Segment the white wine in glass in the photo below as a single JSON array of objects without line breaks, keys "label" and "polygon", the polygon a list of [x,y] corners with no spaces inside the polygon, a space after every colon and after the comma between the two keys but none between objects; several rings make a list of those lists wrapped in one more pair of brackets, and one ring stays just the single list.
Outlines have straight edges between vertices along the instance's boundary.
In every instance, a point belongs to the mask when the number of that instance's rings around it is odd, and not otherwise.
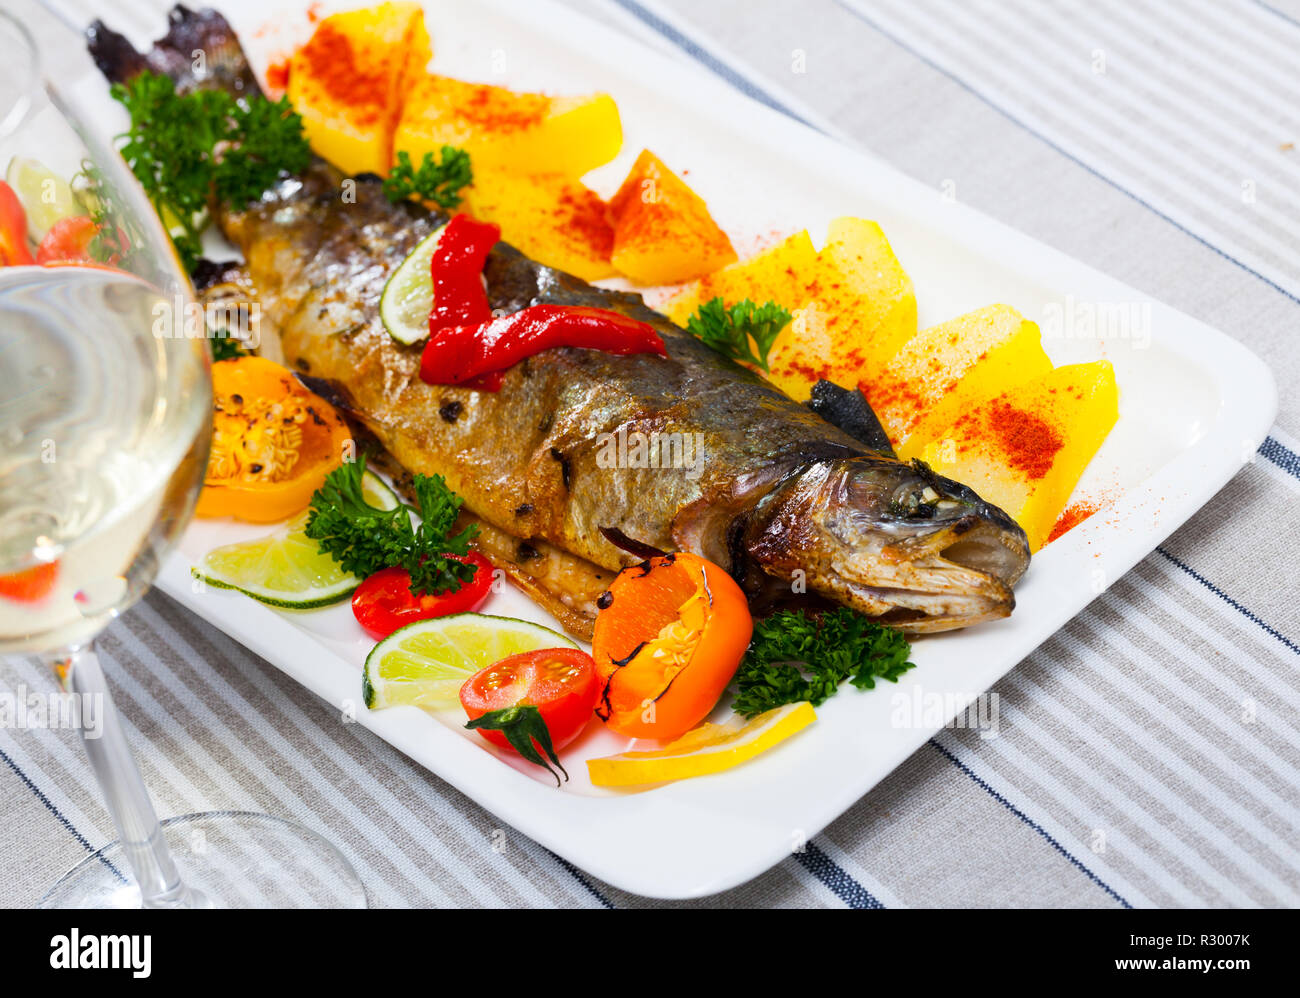
[{"label": "white wine in glass", "polygon": [[[13,181],[0,190],[0,654],[37,654],[50,663],[65,693],[94,700],[95,731],[82,727],[83,744],[119,838],[76,866],[50,890],[42,904],[52,907],[365,907],[366,892],[344,855],[313,831],[281,818],[229,810],[158,821],[115,710],[92,642],[105,625],[142,596],[189,518],[206,468],[212,405],[209,348],[202,336],[186,335],[192,293],[167,236],[120,157],[85,127],[77,110],[41,80],[36,44],[7,2],[0,30],[0,166]],[[96,232],[97,248],[78,264],[40,264],[34,251],[53,225],[82,213]],[[15,199],[26,208],[21,227],[13,225]],[[80,43],[69,31],[59,45]]]}]

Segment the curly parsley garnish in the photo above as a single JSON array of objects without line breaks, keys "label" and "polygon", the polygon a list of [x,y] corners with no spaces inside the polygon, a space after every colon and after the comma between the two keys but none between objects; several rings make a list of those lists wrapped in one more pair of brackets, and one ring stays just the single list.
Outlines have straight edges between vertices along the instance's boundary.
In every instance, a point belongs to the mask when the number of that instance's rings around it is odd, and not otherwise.
[{"label": "curly parsley garnish", "polygon": [[874,689],[876,678],[894,682],[914,664],[909,661],[910,645],[903,633],[878,624],[849,608],[840,608],[814,616],[798,611],[780,611],[755,623],[752,642],[735,676],[736,697],[732,709],[749,718],[779,706],[806,700],[817,706],[833,695],[846,678],[858,689]]},{"label": "curly parsley garnish", "polygon": [[260,197],[284,172],[295,173],[307,168],[311,155],[300,117],[284,98],[274,103],[259,95],[236,98],[219,90],[200,90],[178,95],[171,78],[145,70],[125,84],[115,84],[109,92],[129,111],[131,128],[120,137],[120,152],[168,227],[184,265],[191,270],[201,253],[201,219],[212,198],[234,209]]},{"label": "curly parsley garnish", "polygon": [[[473,524],[455,535],[450,535],[463,500],[449,489],[441,476],[414,475],[413,486],[418,506],[399,503],[393,510],[381,510],[367,503],[362,486],[365,460],[345,463],[329,474],[321,488],[313,495],[305,532],[346,571],[363,579],[386,567],[402,567],[410,574],[412,594],[439,594],[456,590],[475,575],[476,567],[446,556],[467,554],[470,540],[478,533]],[[413,511],[422,519],[418,527],[412,522]]]},{"label": "curly parsley garnish", "polygon": [[779,332],[791,321],[792,315],[789,310],[770,301],[760,307],[746,299],[728,308],[722,298],[716,297],[700,306],[687,321],[687,330],[712,349],[734,360],[750,362],[768,371],[768,353]]},{"label": "curly parsley garnish", "polygon": [[432,201],[448,212],[461,203],[461,189],[471,184],[473,179],[469,155],[464,150],[448,145],[442,145],[440,161],[430,152],[426,152],[418,168],[413,167],[409,154],[405,151],[398,151],[395,163],[383,183],[383,190],[387,198],[394,203],[414,195],[426,201]]}]

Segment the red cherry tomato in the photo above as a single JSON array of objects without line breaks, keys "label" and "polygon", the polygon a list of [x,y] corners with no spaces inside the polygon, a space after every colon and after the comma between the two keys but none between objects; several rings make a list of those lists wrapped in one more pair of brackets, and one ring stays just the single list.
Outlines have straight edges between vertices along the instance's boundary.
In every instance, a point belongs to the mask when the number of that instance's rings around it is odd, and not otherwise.
[{"label": "red cherry tomato", "polygon": [[[568,648],[552,648],[512,655],[477,672],[466,681],[460,691],[460,700],[471,722],[489,712],[521,705],[532,705],[538,708],[556,751],[573,741],[593,717],[599,691],[599,683],[592,658],[581,650]],[[499,730],[478,729],[480,734],[499,747],[511,748],[505,735]]]},{"label": "red cherry tomato", "polygon": [[95,262],[90,252],[90,245],[99,230],[99,226],[87,216],[72,216],[60,220],[51,227],[37,249],[36,262],[40,264],[69,261],[84,262]]},{"label": "red cherry tomato", "polygon": [[27,227],[25,211],[19,198],[7,183],[0,181],[0,266],[31,264],[34,262],[26,243],[26,233]]},{"label": "red cherry tomato", "polygon": [[383,639],[397,629],[418,620],[475,610],[486,599],[492,584],[493,568],[486,558],[475,551],[465,556],[447,556],[476,567],[473,577],[454,592],[415,596],[410,592],[410,574],[403,568],[387,568],[375,573],[363,581],[352,596],[352,608],[356,619],[369,634],[378,639]]},{"label": "red cherry tomato", "polygon": [[58,562],[39,564],[12,574],[0,575],[0,597],[23,602],[36,602],[43,598],[53,589],[58,569]]}]

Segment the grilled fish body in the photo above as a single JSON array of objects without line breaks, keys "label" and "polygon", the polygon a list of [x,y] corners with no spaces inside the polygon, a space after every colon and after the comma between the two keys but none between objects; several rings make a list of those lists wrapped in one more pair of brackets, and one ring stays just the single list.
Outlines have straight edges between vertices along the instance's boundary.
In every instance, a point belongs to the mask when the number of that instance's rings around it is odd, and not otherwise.
[{"label": "grilled fish body", "polygon": [[[750,372],[719,356],[643,304],[639,296],[600,289],[528,259],[504,243],[494,249],[484,270],[490,303],[505,313],[536,303],[596,306],[649,322],[664,339],[669,356],[622,356],[572,348],[550,349],[509,369],[499,393],[424,384],[418,376],[420,350],[393,342],[379,318],[379,300],[388,277],[418,242],[446,220],[413,202],[391,205],[373,176],[347,178],[319,161],[302,176],[287,179],[243,211],[218,215],[221,230],[245,254],[247,275],[260,302],[263,336],[273,326],[287,361],[311,377],[331,382],[399,467],[410,473],[442,474],[473,515],[488,525],[487,553],[552,609],[561,601],[570,630],[588,632],[594,595],[639,546],[696,552],[725,566],[755,595],[768,584],[816,593],[912,632],[939,631],[1008,615],[1015,605],[1011,588],[1029,565],[1025,534],[1008,516],[958,484],[872,450]],[[140,63],[114,55],[126,42],[97,25],[91,48],[110,79]],[[230,29],[208,10],[197,16],[178,7],[171,21],[192,39],[200,17],[223,45],[222,66],[232,66]]]}]

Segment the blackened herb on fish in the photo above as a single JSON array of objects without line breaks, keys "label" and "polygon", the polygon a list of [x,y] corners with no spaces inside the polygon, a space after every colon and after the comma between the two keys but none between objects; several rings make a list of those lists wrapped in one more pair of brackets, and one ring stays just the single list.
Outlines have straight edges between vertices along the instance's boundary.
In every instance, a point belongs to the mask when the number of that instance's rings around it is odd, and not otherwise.
[{"label": "blackened herb on fish", "polygon": [[463,410],[463,406],[461,402],[456,400],[450,400],[443,403],[439,410],[439,414],[443,421],[449,423],[454,423],[461,414]]},{"label": "blackened herb on fish", "polygon": [[551,457],[560,463],[561,470],[562,482],[566,491],[570,490],[571,468],[568,458],[561,451],[553,447],[550,450]]},{"label": "blackened herb on fish", "polygon": [[514,510],[516,516],[525,516],[531,514],[533,511],[533,506],[528,503],[523,503]]},{"label": "blackened herb on fish", "polygon": [[524,562],[539,557],[539,552],[530,544],[526,542],[522,542],[517,546],[516,559],[517,562]]},{"label": "blackened herb on fish", "polygon": [[753,638],[734,680],[736,695],[732,708],[747,718],[784,705],[806,700],[817,706],[833,695],[846,678],[858,689],[874,689],[876,678],[894,682],[911,667],[909,642],[901,632],[885,627],[850,609],[840,608],[814,616],[801,611],[783,610],[755,622]]},{"label": "blackened herb on fish", "polygon": [[604,538],[616,547],[644,560],[646,564],[646,571],[650,570],[648,559],[665,555],[665,551],[630,537],[618,528],[610,526],[602,526],[598,530]]},{"label": "blackened herb on fish", "polygon": [[607,590],[600,594],[596,601],[596,605],[599,610],[609,609],[613,602],[613,594]]}]

